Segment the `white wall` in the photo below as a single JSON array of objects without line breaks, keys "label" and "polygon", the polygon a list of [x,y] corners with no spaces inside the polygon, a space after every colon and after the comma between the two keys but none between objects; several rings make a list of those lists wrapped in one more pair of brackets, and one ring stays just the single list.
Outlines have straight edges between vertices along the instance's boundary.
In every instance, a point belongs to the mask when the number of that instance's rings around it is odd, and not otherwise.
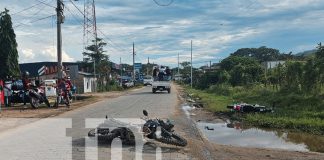
[{"label": "white wall", "polygon": [[85,77],[83,78],[84,80],[84,93],[94,92],[92,91],[94,91],[94,87],[95,83],[96,83],[95,78],[91,77]]}]

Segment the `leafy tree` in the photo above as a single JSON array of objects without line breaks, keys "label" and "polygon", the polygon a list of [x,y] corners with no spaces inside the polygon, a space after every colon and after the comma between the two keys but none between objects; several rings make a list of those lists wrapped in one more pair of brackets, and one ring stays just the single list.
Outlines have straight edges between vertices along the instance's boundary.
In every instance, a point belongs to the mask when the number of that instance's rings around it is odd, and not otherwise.
[{"label": "leafy tree", "polygon": [[0,15],[0,78],[4,78],[8,76],[19,76],[20,71],[18,63],[18,55],[16,37],[12,25],[11,16],[8,14],[9,10],[5,9],[5,11],[1,12]]},{"label": "leafy tree", "polygon": [[[90,68],[90,70],[94,71],[95,68],[96,74],[97,76],[98,74],[99,85],[102,85],[103,82],[109,79],[108,77],[109,75],[108,74],[111,69],[110,67],[111,67],[109,60],[109,56],[103,53],[107,52],[104,49],[104,47],[108,44],[102,41],[104,40],[100,38],[95,39],[97,40],[92,40],[93,44],[86,47],[86,52],[83,52],[83,55],[87,57],[84,62],[83,64],[83,68],[84,67]],[[95,63],[95,67],[94,69],[94,64],[92,63]]]},{"label": "leafy tree", "polygon": [[211,85],[218,83],[220,80],[220,74],[217,72],[206,72],[205,74],[201,74],[198,79],[196,85],[195,83],[195,87],[199,88],[200,89],[205,89],[209,87]]},{"label": "leafy tree", "polygon": [[96,66],[96,71],[99,75],[107,73],[107,72],[109,68],[108,59],[109,61],[109,56],[105,54],[104,53],[104,47],[108,44],[104,42],[103,42],[101,38],[97,38],[96,40],[92,40],[93,44],[86,47],[86,52],[83,52],[83,55],[87,57],[85,60],[86,63],[90,65],[87,66],[92,69],[94,72],[93,63],[94,61]]},{"label": "leafy tree", "polygon": [[231,55],[236,56],[250,57],[254,58],[261,62],[269,61],[278,60],[280,56],[279,57],[280,53],[279,50],[265,47],[266,46],[263,46],[259,48],[243,48],[238,50]]},{"label": "leafy tree", "polygon": [[186,61],[179,64],[183,67],[182,68],[180,72],[181,73],[183,78],[187,79],[190,78],[191,74],[190,76],[191,70],[191,64],[190,66],[191,63]]},{"label": "leafy tree", "polygon": [[300,89],[300,85],[302,80],[303,68],[303,64],[301,62],[297,61],[298,62],[291,61],[286,63],[287,68],[286,77],[286,87],[291,90],[295,91],[299,91]]},{"label": "leafy tree", "polygon": [[307,93],[311,93],[316,90],[317,86],[318,69],[315,66],[315,64],[314,59],[309,59],[306,63],[303,69],[304,71],[304,73],[302,79],[302,90]]},{"label": "leafy tree", "polygon": [[319,73],[318,76],[319,82],[322,86],[324,83],[324,45],[323,47],[321,43],[319,43],[317,49],[316,53],[315,54],[315,67],[318,68]]},{"label": "leafy tree", "polygon": [[230,55],[244,57],[249,57],[254,58],[260,62],[272,61],[283,60],[287,60],[300,59],[300,57],[294,55],[293,56],[291,52],[287,54],[282,53],[282,54],[280,53],[278,49],[268,48],[264,46],[257,48],[244,48],[240,49]]},{"label": "leafy tree", "polygon": [[249,57],[234,56],[232,55],[223,60],[220,65],[223,70],[229,73],[230,77],[229,80],[231,84],[235,86],[238,85],[244,85],[255,82],[260,81],[263,71],[262,73],[262,68],[259,62],[253,58]]}]

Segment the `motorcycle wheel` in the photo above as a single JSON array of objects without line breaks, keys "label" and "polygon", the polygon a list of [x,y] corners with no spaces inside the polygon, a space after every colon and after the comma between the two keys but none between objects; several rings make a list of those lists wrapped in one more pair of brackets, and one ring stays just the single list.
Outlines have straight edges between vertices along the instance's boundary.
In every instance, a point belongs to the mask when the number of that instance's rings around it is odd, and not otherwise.
[{"label": "motorcycle wheel", "polygon": [[117,136],[118,137],[122,140],[122,144],[127,145],[134,145],[135,143],[135,136],[133,132],[129,129],[124,127],[121,127],[117,128],[111,131],[111,133],[115,133]]},{"label": "motorcycle wheel", "polygon": [[93,129],[88,132],[88,137],[93,137],[98,136],[98,141],[110,141],[119,136],[118,135],[117,133],[110,133],[106,135],[97,135],[96,133],[96,129]]},{"label": "motorcycle wheel", "polygon": [[169,138],[165,137],[156,138],[156,140],[162,143],[173,145],[177,146],[181,146],[183,147],[187,145],[187,140],[182,137],[181,136],[174,133],[171,134],[173,135]]},{"label": "motorcycle wheel", "polygon": [[32,96],[31,98],[30,96],[30,103],[32,107],[32,108],[37,109],[38,108],[40,104],[40,100],[37,98]]},{"label": "motorcycle wheel", "polygon": [[[68,95],[65,100],[65,103],[68,108],[70,105],[70,99]],[[63,96],[63,98],[64,98],[64,97]]]},{"label": "motorcycle wheel", "polygon": [[51,107],[49,102],[47,98],[45,96],[44,98],[44,103],[45,103],[47,107]]}]

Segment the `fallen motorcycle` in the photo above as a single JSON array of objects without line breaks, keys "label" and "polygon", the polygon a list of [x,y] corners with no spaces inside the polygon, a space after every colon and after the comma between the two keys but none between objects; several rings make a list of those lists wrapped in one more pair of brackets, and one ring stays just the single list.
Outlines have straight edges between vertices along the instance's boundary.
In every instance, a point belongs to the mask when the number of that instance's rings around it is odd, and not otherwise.
[{"label": "fallen motorcycle", "polygon": [[[144,118],[142,118],[146,121],[142,127],[142,132],[145,138],[152,139],[162,143],[167,144],[178,146],[185,146],[187,145],[187,141],[179,135],[175,133],[173,129],[174,125],[172,124],[170,120],[164,121],[160,119],[150,119],[148,116],[148,112],[145,110],[143,110]],[[134,134],[131,130],[126,127],[118,127],[110,131],[109,124],[105,123],[101,123],[96,129],[93,129],[88,132],[88,136],[91,137],[96,137],[98,138],[98,142],[106,141],[110,141],[114,139],[114,138],[118,138],[121,139],[122,143],[125,144],[135,144],[135,138]]]}]

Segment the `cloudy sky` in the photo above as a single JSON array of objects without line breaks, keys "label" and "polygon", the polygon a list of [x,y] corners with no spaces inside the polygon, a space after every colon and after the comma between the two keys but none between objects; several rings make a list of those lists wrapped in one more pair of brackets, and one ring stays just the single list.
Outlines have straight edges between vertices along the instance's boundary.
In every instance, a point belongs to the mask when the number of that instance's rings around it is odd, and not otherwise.
[{"label": "cloudy sky", "polygon": [[[234,52],[240,48],[265,46],[279,49],[283,53],[291,52],[296,53],[307,50],[314,49],[319,42],[323,42],[324,34],[324,0],[172,0],[151,0],[96,0],[96,6],[98,35],[108,43],[106,50],[112,61],[118,63],[121,56],[123,63],[132,63],[132,43],[135,42],[136,62],[148,63],[146,58],[150,57],[150,62],[176,66],[178,53],[180,54],[180,61],[190,61],[190,41],[193,40],[193,62],[195,66],[206,65],[210,60],[214,63]],[[56,0],[0,0],[0,10],[9,9],[17,38],[20,63],[43,61],[56,61],[56,26],[55,11]],[[63,60],[68,61],[82,60],[82,54],[84,46],[83,35],[83,16],[75,6],[68,0],[64,0],[65,6],[65,22],[62,26],[63,42]],[[73,2],[83,12],[83,0]]]}]

